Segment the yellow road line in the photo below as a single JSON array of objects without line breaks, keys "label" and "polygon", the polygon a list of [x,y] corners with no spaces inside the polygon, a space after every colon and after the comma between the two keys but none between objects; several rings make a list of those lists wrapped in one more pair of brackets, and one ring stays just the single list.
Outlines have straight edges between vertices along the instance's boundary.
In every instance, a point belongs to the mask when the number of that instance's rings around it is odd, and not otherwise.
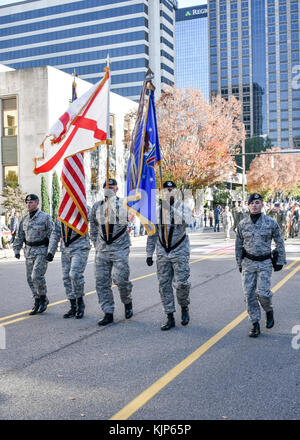
[{"label": "yellow road line", "polygon": [[[12,318],[15,318],[29,313],[32,310],[28,310],[0,318],[0,322],[6,321]],[[22,321],[30,318],[34,318],[34,316],[27,316],[25,317],[6,322],[0,325],[4,326],[7,325]],[[156,272],[154,272],[149,274],[138,277],[131,280],[130,281],[132,282],[140,280],[156,275]],[[48,307],[52,307],[60,304],[65,303],[69,300],[63,299],[53,303],[49,303]],[[199,259],[195,260],[194,260],[189,263],[191,264],[195,263],[214,257],[215,255],[211,256],[211,255]],[[86,296],[96,293],[95,289],[94,291],[87,292],[85,295]],[[112,285],[112,288],[116,287],[116,285]],[[217,254],[220,255],[224,255],[222,254]]]},{"label": "yellow road line", "polygon": [[[211,348],[242,321],[247,317],[247,312],[245,311],[238,316],[221,330],[178,364],[138,396],[134,399],[121,410],[111,417],[110,420],[125,420],[130,417],[143,406],[173,380]],[[272,291],[275,292],[293,276],[296,272],[300,270],[300,265],[273,287]]]},{"label": "yellow road line", "polygon": [[300,270],[300,265],[295,268],[285,277],[280,281],[271,289],[274,294],[277,290],[278,290],[291,278]]},{"label": "yellow road line", "polygon": [[284,267],[284,270],[288,270],[292,267],[298,262],[300,261],[300,258],[295,259],[292,263],[291,262],[288,266]]}]

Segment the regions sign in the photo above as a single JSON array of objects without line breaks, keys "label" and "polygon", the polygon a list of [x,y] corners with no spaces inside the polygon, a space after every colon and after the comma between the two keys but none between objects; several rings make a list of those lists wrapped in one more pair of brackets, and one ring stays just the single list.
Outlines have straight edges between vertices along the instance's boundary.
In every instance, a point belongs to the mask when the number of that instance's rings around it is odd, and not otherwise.
[{"label": "regions sign", "polygon": [[179,9],[176,12],[176,21],[181,21],[203,17],[207,17],[207,7],[206,5],[204,6],[195,7]]}]

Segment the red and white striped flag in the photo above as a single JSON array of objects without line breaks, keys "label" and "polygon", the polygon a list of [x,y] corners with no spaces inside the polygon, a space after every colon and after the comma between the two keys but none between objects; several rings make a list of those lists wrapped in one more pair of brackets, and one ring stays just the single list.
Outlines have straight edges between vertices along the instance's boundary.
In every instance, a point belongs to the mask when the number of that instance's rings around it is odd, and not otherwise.
[{"label": "red and white striped flag", "polygon": [[75,155],[64,159],[64,164],[61,178],[62,182],[62,200],[58,214],[58,219],[66,225],[74,230],[81,235],[85,235],[88,229],[87,208],[85,181],[84,158],[84,153],[79,153]]},{"label": "red and white striped flag", "polygon": [[109,103],[110,79],[109,68],[105,67],[106,71],[103,80],[97,83],[83,95],[72,103],[67,110],[51,128],[45,138],[41,145],[42,151],[42,156],[34,159],[35,164],[34,173],[36,174],[48,172],[54,168],[61,160],[65,158],[81,152],[94,149],[105,141],[109,136]]}]

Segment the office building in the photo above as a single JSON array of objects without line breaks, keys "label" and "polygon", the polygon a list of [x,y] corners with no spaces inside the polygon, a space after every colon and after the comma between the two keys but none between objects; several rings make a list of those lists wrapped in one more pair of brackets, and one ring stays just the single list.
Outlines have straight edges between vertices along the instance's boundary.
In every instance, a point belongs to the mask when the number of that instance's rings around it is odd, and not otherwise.
[{"label": "office building", "polygon": [[300,55],[299,47],[300,0],[208,0],[209,21],[210,89],[211,95],[220,94],[224,97],[235,95],[243,104],[243,119],[248,137],[257,136],[269,136],[274,146],[284,148],[300,147]]},{"label": "office building", "polygon": [[112,77],[112,91],[133,100],[138,100],[146,71],[150,67],[154,73],[154,81],[158,96],[164,83],[175,84],[175,54],[174,41],[176,0],[28,0],[22,2],[0,7],[0,63],[16,69],[22,69],[48,65],[52,66],[71,74],[75,69],[80,78],[93,83],[97,82],[102,73],[109,54]]},{"label": "office building", "polygon": [[208,28],[207,5],[201,5],[188,8],[181,8],[176,11],[176,88],[199,88],[202,92],[207,101],[209,99],[209,71],[208,67],[209,63],[208,58]]}]

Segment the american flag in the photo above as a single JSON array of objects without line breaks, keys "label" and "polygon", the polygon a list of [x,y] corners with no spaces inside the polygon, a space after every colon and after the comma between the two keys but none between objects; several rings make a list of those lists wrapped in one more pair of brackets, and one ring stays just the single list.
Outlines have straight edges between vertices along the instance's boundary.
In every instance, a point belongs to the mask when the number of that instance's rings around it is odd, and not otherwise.
[{"label": "american flag", "polygon": [[[84,153],[78,153],[65,159],[64,159],[61,179],[62,181],[62,201],[59,210],[58,219],[66,225],[81,235],[85,235],[88,229],[86,192],[85,185]],[[72,86],[72,100],[77,99],[75,77]]]},{"label": "american flag", "polygon": [[87,210],[87,206],[85,184],[84,157],[84,153],[79,153],[64,160],[62,175],[62,201],[59,210],[58,219],[66,225],[74,230],[81,235],[85,235],[88,229]]}]

